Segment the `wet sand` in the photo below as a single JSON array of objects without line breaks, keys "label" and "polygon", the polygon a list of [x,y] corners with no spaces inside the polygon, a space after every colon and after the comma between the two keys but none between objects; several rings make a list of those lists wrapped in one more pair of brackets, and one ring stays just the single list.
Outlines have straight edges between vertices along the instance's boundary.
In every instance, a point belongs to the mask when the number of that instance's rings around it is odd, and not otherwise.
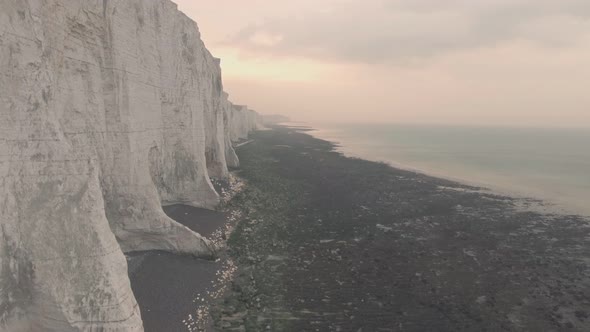
[{"label": "wet sand", "polygon": [[[197,311],[210,302],[210,297],[206,294],[215,290],[214,282],[218,279],[218,271],[222,270],[224,263],[220,261],[209,261],[157,251],[127,254],[131,285],[141,310],[144,327],[146,332],[191,331],[188,326],[195,327],[199,325],[211,325],[198,321]],[[209,238],[226,223],[227,217],[225,213],[181,205],[171,205],[163,208],[167,215],[173,219]]]},{"label": "wet sand", "polygon": [[525,201],[482,191],[477,188],[389,167],[383,164],[345,157],[333,151],[332,145],[291,128],[277,127],[273,130],[254,133],[252,142],[237,151],[241,161],[241,175],[249,185],[226,206],[228,210],[241,211],[244,217],[229,240],[230,253],[238,266],[238,274],[230,291],[214,310],[217,329],[226,331],[572,331],[590,331],[590,222],[584,217],[544,214],[522,210],[522,206],[540,204],[534,200]]}]

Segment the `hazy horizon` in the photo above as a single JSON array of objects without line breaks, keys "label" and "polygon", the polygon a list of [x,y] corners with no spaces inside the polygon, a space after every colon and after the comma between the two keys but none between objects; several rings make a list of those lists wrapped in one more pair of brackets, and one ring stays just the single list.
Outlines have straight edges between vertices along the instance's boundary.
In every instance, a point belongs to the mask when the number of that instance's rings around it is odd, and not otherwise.
[{"label": "hazy horizon", "polygon": [[452,0],[443,2],[432,0],[379,0],[359,1],[337,0],[291,2],[280,0],[257,0],[246,3],[230,0],[203,2],[176,0],[181,10],[198,23],[203,39],[214,56],[221,58],[225,88],[233,102],[246,105],[264,114],[283,114],[297,121],[315,122],[416,123],[430,124],[547,127],[590,127],[590,95],[586,91],[590,81],[590,2],[582,0],[486,0],[476,1]]},{"label": "hazy horizon", "polygon": [[[309,125],[317,125],[330,124],[343,125],[352,124],[389,125],[412,126],[417,126],[426,127],[430,126],[443,127],[460,127],[503,128],[541,129],[566,129],[581,130],[590,129],[590,123],[575,124],[571,123],[555,124],[545,124],[541,123],[537,124],[533,123],[488,123],[466,122],[431,122],[393,121],[364,121],[360,120],[354,121],[341,121],[337,120],[323,121],[316,121],[312,120],[310,121],[294,119],[294,120],[287,122],[295,124],[298,123]],[[261,113],[264,115],[275,115],[278,113]]]}]

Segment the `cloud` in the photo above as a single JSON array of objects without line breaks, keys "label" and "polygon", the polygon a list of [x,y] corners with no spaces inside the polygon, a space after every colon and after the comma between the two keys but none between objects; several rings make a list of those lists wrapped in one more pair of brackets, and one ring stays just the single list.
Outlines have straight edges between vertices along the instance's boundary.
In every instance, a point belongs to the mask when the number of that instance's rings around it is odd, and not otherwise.
[{"label": "cloud", "polygon": [[246,26],[227,40],[227,44],[249,53],[277,56],[300,56],[309,58],[368,63],[382,63],[412,61],[454,52],[480,48],[493,47],[499,44],[519,40],[535,43],[545,47],[564,47],[573,46],[590,35],[590,1],[585,0],[365,0],[331,0],[319,8],[309,7],[303,12],[279,18],[268,19]]}]

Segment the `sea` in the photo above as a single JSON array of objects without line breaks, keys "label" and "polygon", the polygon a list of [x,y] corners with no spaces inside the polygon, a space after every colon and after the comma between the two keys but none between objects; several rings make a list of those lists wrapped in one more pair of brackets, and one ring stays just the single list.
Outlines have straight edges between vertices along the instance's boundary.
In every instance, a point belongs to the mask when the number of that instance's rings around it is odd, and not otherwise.
[{"label": "sea", "polygon": [[590,216],[590,128],[530,128],[438,125],[378,124],[309,124],[313,130],[309,133],[316,137],[336,143],[337,150],[348,156],[389,163],[393,166],[489,189],[495,192],[512,196],[542,200],[554,212]]}]

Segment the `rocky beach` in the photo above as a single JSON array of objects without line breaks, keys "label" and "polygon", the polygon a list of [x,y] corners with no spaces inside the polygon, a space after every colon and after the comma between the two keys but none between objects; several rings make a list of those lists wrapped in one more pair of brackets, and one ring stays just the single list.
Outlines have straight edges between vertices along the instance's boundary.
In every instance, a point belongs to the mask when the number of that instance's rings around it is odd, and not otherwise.
[{"label": "rocky beach", "polygon": [[241,161],[240,175],[248,185],[223,208],[229,211],[240,211],[243,218],[228,240],[229,254],[237,266],[237,274],[225,296],[212,307],[217,330],[230,331],[586,331],[590,329],[589,219],[573,215],[539,214],[522,207],[543,204],[535,200],[516,199],[499,195],[474,187],[393,168],[385,164],[345,157],[335,152],[331,143],[313,138],[300,128],[277,127],[251,135],[254,141],[237,151]]},{"label": "rocky beach", "polygon": [[[326,119],[389,121],[394,105],[371,94],[394,95],[374,78],[394,76],[377,69],[366,75],[350,70],[317,62],[317,72],[287,61],[264,67],[282,56],[255,59],[237,49],[225,58],[231,84],[243,84],[244,89],[230,97],[223,85],[222,61],[208,50],[193,16],[202,15],[205,22],[227,29],[239,18],[258,9],[245,2],[232,2],[233,11],[214,3],[163,0],[87,1],[0,0],[0,332],[33,332],[320,331],[590,331],[590,218],[542,211],[545,203],[537,199],[513,198],[481,188],[343,155],[332,143],[308,135],[309,128],[277,125],[289,118],[279,114],[263,116],[248,106],[231,102],[235,96],[271,111],[305,113],[315,117],[332,106],[334,113],[322,114]],[[268,34],[251,23],[223,44],[261,51],[287,41],[282,35]],[[354,24],[334,22],[323,45],[357,36],[361,45],[397,45],[393,43],[373,43],[361,33],[345,34],[333,26],[358,28],[362,12],[354,11]],[[575,160],[576,148],[562,158],[546,149],[552,140],[540,150],[559,164],[575,165],[572,183],[587,177],[584,158]],[[427,100],[421,88],[433,75],[417,75],[422,78],[408,97]],[[331,84],[309,81],[332,73],[346,73]],[[359,91],[359,77],[379,87]],[[375,107],[388,106],[387,114],[368,116]],[[562,133],[586,151],[585,141]],[[261,7],[292,8],[270,1]],[[339,101],[353,94],[359,101]],[[265,103],[264,99],[277,98],[279,104]],[[495,139],[493,149],[503,149]],[[470,141],[460,134],[459,142]],[[336,49],[358,50],[356,46]]]}]

